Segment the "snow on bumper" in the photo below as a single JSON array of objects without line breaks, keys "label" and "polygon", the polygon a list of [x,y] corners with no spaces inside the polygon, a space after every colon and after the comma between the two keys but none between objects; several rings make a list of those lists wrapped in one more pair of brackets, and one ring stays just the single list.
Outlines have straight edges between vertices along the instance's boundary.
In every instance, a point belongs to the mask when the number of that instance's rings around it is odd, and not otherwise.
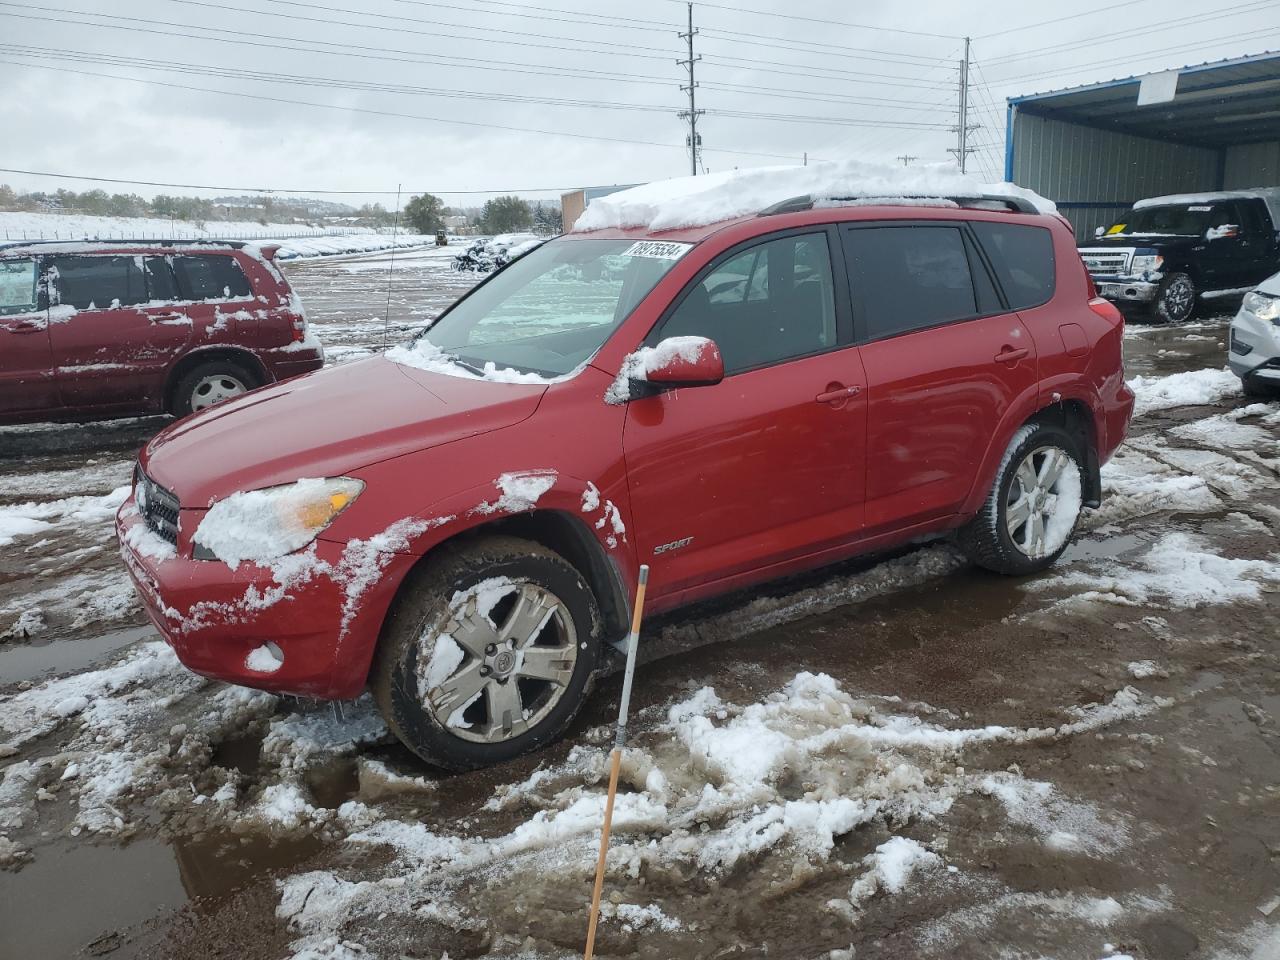
[{"label": "snow on bumper", "polygon": [[[244,562],[234,571],[220,561],[195,560],[179,555],[163,557],[130,544],[129,530],[143,523],[130,498],[117,514],[117,530],[123,560],[151,622],[187,668],[206,677],[274,692],[328,699],[355,698],[364,688],[381,625],[399,583],[417,558],[410,555],[372,550],[357,540],[349,545],[320,540],[271,568]],[[259,650],[269,643],[280,652],[282,662],[265,671]]]}]

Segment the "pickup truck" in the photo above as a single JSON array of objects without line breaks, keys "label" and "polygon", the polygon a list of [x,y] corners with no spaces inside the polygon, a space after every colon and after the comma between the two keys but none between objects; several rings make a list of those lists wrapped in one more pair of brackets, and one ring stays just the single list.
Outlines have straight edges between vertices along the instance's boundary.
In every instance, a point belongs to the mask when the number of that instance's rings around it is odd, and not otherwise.
[{"label": "pickup truck", "polygon": [[1112,226],[1098,228],[1094,243],[1078,250],[1101,296],[1124,308],[1137,308],[1159,322],[1182,322],[1190,318],[1200,301],[1244,293],[1280,268],[1280,188],[1263,188],[1210,193],[1164,196],[1140,200]]}]

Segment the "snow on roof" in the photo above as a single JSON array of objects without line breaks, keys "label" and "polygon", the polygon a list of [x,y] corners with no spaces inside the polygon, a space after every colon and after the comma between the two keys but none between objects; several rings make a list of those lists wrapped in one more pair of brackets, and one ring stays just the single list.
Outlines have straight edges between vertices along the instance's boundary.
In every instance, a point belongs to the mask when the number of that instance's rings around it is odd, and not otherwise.
[{"label": "snow on roof", "polygon": [[1056,212],[1053,202],[1008,182],[986,183],[960,173],[948,163],[903,167],[852,160],[797,166],[769,166],[654,182],[592,200],[574,227],[574,232],[639,227],[657,231],[704,225],[755,214],[784,200],[806,195],[815,198],[869,198],[964,197],[991,195],[1023,197],[1044,213]]},{"label": "snow on roof", "polygon": [[1134,203],[1134,209],[1156,206],[1212,203],[1217,201],[1242,198],[1258,198],[1264,200],[1272,212],[1273,217],[1280,215],[1280,187],[1258,187],[1233,190],[1187,194],[1168,195],[1141,199]]}]

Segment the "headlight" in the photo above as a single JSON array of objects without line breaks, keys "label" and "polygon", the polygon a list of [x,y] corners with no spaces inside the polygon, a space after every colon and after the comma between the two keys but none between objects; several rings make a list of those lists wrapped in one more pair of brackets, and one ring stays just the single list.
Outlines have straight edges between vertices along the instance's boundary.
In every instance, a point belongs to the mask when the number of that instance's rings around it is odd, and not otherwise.
[{"label": "headlight", "polygon": [[1158,271],[1163,263],[1163,257],[1160,255],[1136,255],[1132,258],[1131,269],[1132,273],[1152,273]]},{"label": "headlight", "polygon": [[1243,309],[1261,319],[1270,321],[1274,323],[1280,323],[1280,297],[1254,291],[1246,295],[1243,302]]},{"label": "headlight", "polygon": [[197,559],[220,559],[234,569],[242,561],[264,562],[289,554],[308,545],[361,494],[364,482],[349,478],[303,479],[287,485],[233,494],[212,504],[195,532],[193,556]]}]

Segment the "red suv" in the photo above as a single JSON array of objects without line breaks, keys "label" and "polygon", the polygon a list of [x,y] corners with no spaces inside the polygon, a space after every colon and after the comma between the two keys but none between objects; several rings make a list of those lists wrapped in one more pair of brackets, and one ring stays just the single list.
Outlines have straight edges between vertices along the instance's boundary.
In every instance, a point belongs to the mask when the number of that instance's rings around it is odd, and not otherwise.
[{"label": "red suv", "polygon": [[301,305],[273,260],[276,246],[233,243],[141,241],[25,244],[0,248],[0,424],[53,419],[91,419],[166,412],[181,416],[257,387],[323,366],[320,342],[309,336]]},{"label": "red suv", "polygon": [[1100,502],[1099,469],[1123,439],[1134,399],[1123,380],[1121,315],[1093,292],[1067,222],[1018,200],[840,205],[803,198],[747,218],[672,231],[602,230],[557,238],[498,271],[448,310],[416,340],[387,354],[253,393],[166,428],[140,455],[133,494],[118,513],[123,555],[155,624],[191,670],[236,683],[310,697],[349,698],[370,687],[391,728],[422,758],[457,770],[497,762],[547,742],[565,729],[589,690],[605,644],[625,634],[638,565],[650,564],[650,613],[867,552],[950,531],[976,564],[1010,575],[1046,568],[1066,546],[1082,507]]}]

